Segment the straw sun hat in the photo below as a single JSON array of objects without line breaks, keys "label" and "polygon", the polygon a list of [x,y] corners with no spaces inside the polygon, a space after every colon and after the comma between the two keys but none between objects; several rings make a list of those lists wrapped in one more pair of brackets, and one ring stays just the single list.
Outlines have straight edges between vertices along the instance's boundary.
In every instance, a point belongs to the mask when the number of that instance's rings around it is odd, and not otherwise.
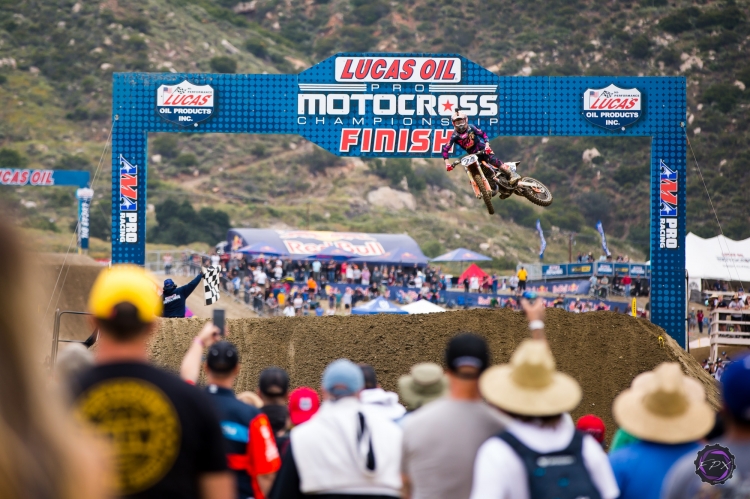
[{"label": "straw sun hat", "polygon": [[699,382],[683,374],[678,363],[662,363],[653,370],[639,375],[633,380],[630,388],[618,395],[613,404],[613,415],[616,421],[624,430],[640,439],[659,443],[676,444],[694,441],[706,435],[714,425],[715,419],[714,412],[706,401],[704,388]]},{"label": "straw sun hat", "polygon": [[480,392],[490,404],[510,413],[526,416],[552,416],[567,412],[575,408],[580,402],[582,394],[579,384],[570,376],[555,370],[555,361],[547,343],[543,341],[529,339],[522,342],[512,355],[509,364],[494,366],[488,369],[480,378]]}]

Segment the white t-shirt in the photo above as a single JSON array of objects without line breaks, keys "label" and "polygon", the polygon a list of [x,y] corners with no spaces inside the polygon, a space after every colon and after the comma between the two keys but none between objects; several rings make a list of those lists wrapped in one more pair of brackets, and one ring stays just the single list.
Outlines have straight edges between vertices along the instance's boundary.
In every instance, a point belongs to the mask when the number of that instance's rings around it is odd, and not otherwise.
[{"label": "white t-shirt", "polygon": [[284,316],[291,317],[295,316],[295,311],[291,304],[289,304],[284,308],[283,312]]},{"label": "white t-shirt", "polygon": [[301,296],[297,296],[293,301],[294,307],[296,309],[301,309],[303,305],[303,300]]},{"label": "white t-shirt", "polygon": [[478,290],[479,288],[479,278],[475,276],[473,277],[471,277],[469,281],[469,288]]},{"label": "white t-shirt", "polygon": [[274,275],[277,280],[280,280],[283,275],[283,271],[282,267],[278,266],[274,268]]},{"label": "white t-shirt", "polygon": [[[487,440],[479,449],[474,466],[474,475],[471,499],[530,499],[528,481],[521,477],[527,477],[527,472],[523,461],[505,441],[494,437]],[[575,427],[570,414],[565,414],[558,425],[554,427],[543,427],[515,420],[507,426],[507,431],[532,450],[542,453],[554,452],[565,449],[573,438]],[[601,446],[590,435],[586,435],[583,440],[582,452],[585,466],[589,472],[593,482],[603,499],[616,499],[620,493],[615,477],[607,456]]]},{"label": "white t-shirt", "polygon": [[211,265],[214,266],[219,266],[220,262],[220,256],[216,255],[211,255]]},{"label": "white t-shirt", "polygon": [[267,280],[267,276],[265,272],[264,271],[260,271],[257,276],[256,279],[257,284],[261,286],[265,285]]}]

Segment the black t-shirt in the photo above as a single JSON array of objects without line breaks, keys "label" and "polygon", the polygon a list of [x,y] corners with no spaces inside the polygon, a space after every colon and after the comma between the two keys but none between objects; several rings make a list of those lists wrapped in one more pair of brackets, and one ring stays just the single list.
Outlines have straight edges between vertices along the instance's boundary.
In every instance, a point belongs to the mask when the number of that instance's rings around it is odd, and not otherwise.
[{"label": "black t-shirt", "polygon": [[114,363],[94,367],[83,374],[74,388],[74,408],[113,442],[117,458],[117,493],[122,497],[145,499],[199,499],[198,477],[204,473],[228,471],[224,442],[218,419],[206,394],[171,374],[144,363]]}]

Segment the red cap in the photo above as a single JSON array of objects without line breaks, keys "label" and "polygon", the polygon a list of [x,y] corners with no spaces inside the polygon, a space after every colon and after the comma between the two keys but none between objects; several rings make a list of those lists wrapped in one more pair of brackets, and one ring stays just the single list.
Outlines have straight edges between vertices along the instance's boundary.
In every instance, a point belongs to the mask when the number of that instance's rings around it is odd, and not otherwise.
[{"label": "red cap", "polygon": [[576,424],[576,428],[581,431],[589,434],[597,440],[600,444],[603,443],[605,437],[606,427],[602,419],[592,414],[588,414],[581,417]]},{"label": "red cap", "polygon": [[288,406],[290,419],[293,425],[299,425],[309,420],[318,410],[320,406],[320,400],[316,391],[308,387],[301,387],[292,391],[289,398],[289,402]]}]

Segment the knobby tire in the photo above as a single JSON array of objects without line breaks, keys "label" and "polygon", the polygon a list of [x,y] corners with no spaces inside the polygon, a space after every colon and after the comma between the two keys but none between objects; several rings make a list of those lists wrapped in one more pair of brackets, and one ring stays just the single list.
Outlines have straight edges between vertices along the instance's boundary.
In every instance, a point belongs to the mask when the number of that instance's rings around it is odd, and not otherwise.
[{"label": "knobby tire", "polygon": [[478,174],[473,177],[479,189],[485,204],[490,215],[495,213],[493,204],[492,203],[492,198],[491,194],[487,191],[482,178],[481,175]]}]

